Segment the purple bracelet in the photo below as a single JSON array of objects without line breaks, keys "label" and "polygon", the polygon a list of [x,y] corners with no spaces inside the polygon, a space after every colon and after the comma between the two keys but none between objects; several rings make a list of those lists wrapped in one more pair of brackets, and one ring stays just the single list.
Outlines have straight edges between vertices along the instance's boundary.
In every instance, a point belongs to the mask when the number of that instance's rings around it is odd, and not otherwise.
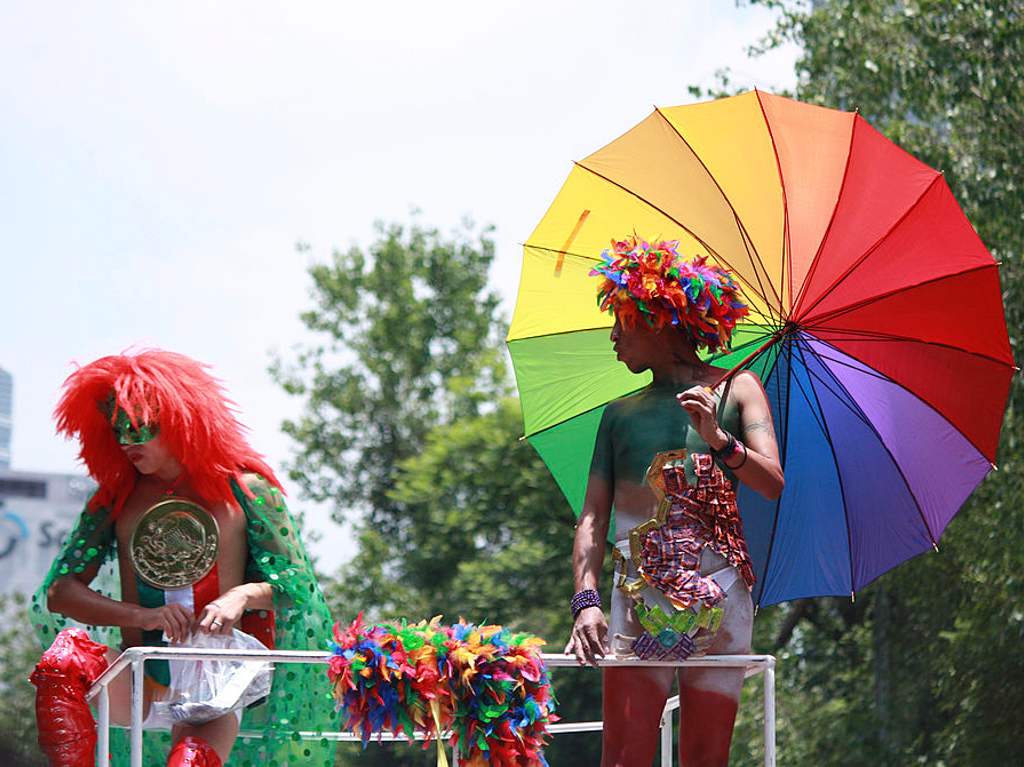
[{"label": "purple bracelet", "polygon": [[598,591],[591,589],[586,589],[578,592],[572,597],[570,605],[572,614],[574,620],[582,610],[591,607],[601,607],[601,599]]}]

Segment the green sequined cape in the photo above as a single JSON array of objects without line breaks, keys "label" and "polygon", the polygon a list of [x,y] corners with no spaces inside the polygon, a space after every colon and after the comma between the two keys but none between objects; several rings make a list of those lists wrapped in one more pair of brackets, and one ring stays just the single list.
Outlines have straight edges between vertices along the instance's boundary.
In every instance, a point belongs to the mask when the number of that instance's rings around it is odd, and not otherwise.
[{"label": "green sequined cape", "polygon": [[[246,515],[248,547],[247,580],[270,583],[273,593],[277,649],[323,650],[332,625],[327,606],[295,523],[279,490],[257,476],[246,484],[254,497],[250,498],[238,485],[234,486],[235,497]],[[321,737],[303,738],[301,734],[337,731],[338,721],[325,670],[321,664],[277,664],[268,702],[244,712],[240,735],[227,764],[243,767],[284,767],[291,764],[330,767],[334,764],[334,744]],[[98,568],[90,587],[109,598],[120,599],[115,535],[109,509],[83,512],[31,603],[30,615],[43,647],[48,647],[60,630],[74,624],[64,616],[47,611],[46,591],[57,578]],[[144,766],[164,766],[170,746],[169,732],[147,731],[144,738]],[[111,729],[111,754],[114,767],[129,765],[128,730]],[[121,635],[118,627],[86,626],[92,638],[113,648],[121,647]]]}]

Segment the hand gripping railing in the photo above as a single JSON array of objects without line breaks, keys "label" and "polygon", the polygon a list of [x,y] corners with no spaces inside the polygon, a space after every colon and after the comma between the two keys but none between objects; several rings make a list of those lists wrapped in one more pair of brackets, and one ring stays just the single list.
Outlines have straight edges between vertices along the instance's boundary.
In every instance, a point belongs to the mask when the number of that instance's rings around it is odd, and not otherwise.
[{"label": "hand gripping railing", "polygon": [[[130,767],[142,767],[143,677],[144,660],[256,659],[273,663],[328,663],[332,653],[324,651],[291,651],[204,649],[173,647],[134,647],[124,651],[94,683],[86,696],[87,700],[97,699],[98,720],[98,764],[109,764],[109,697],[108,686],[113,679],[130,667],[131,681]],[[666,661],[646,661],[610,657],[597,660],[600,667],[661,667],[743,668],[746,677],[764,673],[764,767],[775,767],[775,658],[770,655],[715,655],[674,662]],[[679,696],[672,696],[666,703],[660,726],[662,767],[673,767],[673,758],[671,713],[679,708]],[[600,721],[551,724],[548,728],[551,734],[601,731],[604,725]],[[300,731],[301,738],[354,742],[360,741],[360,736],[350,732],[328,732]],[[562,654],[543,654],[543,658],[548,667],[579,667],[574,656]],[[401,739],[387,734],[380,737],[380,742]],[[239,736],[255,736],[259,734],[242,731]],[[458,753],[453,753],[453,765],[458,766]]]}]

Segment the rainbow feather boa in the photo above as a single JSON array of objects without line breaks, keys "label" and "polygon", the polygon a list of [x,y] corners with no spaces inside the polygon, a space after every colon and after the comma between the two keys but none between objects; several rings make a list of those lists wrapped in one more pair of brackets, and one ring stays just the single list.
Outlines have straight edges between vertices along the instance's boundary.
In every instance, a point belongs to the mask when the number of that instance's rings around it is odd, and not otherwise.
[{"label": "rainbow feather boa", "polygon": [[439,765],[443,763],[440,740],[445,737],[460,749],[460,763],[472,767],[528,767],[547,764],[541,751],[548,739],[547,724],[558,720],[554,713],[557,703],[539,650],[544,641],[527,633],[514,633],[498,625],[479,626],[461,621],[453,626],[442,626],[438,617],[429,622],[365,624],[361,615],[345,629],[336,623],[328,672],[339,710],[345,712],[345,727],[359,733],[365,745],[375,735],[387,733],[413,738],[418,732],[426,735],[425,748],[434,737],[439,740]]}]

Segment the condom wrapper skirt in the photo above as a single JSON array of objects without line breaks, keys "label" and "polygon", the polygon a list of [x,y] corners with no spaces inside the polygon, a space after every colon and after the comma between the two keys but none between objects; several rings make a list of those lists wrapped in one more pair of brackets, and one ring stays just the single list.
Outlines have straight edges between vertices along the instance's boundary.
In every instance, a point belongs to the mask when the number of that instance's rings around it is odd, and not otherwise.
[{"label": "condom wrapper skirt", "polygon": [[[658,499],[656,516],[631,530],[627,538],[617,542],[614,549],[616,594],[612,606],[613,651],[618,656],[634,655],[642,659],[681,661],[708,650],[722,622],[727,605],[727,592],[739,578],[751,589],[755,580],[732,485],[710,455],[681,450],[658,453],[648,471],[646,480]],[[693,480],[687,478],[687,463],[692,469]]]}]

